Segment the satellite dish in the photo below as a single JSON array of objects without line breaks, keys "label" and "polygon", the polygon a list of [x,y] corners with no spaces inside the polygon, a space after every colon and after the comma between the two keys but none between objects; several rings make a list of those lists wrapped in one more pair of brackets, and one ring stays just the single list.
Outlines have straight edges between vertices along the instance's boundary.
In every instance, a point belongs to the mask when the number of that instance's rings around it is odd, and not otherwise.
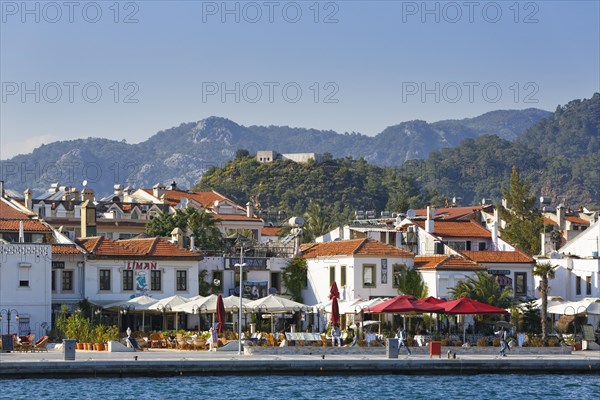
[{"label": "satellite dish", "polygon": [[85,180],[82,182],[82,186],[85,187],[87,186],[88,182],[89,181]]},{"label": "satellite dish", "polygon": [[216,286],[220,286],[221,281],[218,279],[214,279],[213,281],[213,285]]},{"label": "satellite dish", "polygon": [[406,214],[409,219],[412,219],[416,217],[416,211],[413,209],[409,209]]}]

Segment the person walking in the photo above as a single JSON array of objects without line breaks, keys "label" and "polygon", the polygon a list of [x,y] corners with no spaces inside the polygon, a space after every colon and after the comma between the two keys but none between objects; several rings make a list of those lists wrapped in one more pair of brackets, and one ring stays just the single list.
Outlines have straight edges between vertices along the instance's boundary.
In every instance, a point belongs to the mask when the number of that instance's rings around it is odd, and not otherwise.
[{"label": "person walking", "polygon": [[410,357],[411,351],[408,346],[406,340],[407,342],[407,336],[405,331],[403,327],[400,327],[397,332],[396,337],[399,341],[399,350],[403,345],[406,347],[407,353]]},{"label": "person walking", "polygon": [[495,332],[495,334],[500,335],[500,347],[499,354],[504,357],[506,356],[505,352],[506,352],[508,346],[507,345],[507,339],[508,333],[503,326],[500,330],[501,331]]}]

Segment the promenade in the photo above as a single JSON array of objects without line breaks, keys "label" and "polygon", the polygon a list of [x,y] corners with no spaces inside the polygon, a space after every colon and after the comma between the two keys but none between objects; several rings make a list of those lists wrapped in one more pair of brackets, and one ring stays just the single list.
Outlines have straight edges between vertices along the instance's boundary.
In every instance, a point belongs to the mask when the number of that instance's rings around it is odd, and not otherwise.
[{"label": "promenade", "polygon": [[346,354],[342,350],[333,354],[237,355],[237,352],[221,351],[217,352],[152,349],[148,351],[132,353],[119,353],[88,351],[77,351],[75,361],[65,361],[62,351],[52,351],[41,353],[0,353],[0,377],[9,379],[31,377],[47,378],[52,377],[141,376],[214,375],[264,375],[381,374],[470,374],[493,373],[522,373],[557,374],[561,373],[600,374],[600,351],[582,351],[565,354],[510,355],[505,357],[489,354],[458,354],[456,359],[440,358],[422,354],[406,355],[402,352],[398,359],[388,359],[382,347],[381,352],[366,355]]}]

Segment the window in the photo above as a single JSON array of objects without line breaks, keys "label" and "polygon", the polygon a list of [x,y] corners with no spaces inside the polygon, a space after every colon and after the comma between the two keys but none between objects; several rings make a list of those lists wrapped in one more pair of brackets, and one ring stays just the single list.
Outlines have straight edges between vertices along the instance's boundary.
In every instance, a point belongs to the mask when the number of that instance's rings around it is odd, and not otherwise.
[{"label": "window", "polygon": [[341,273],[340,282],[341,286],[346,286],[346,266],[341,266]]},{"label": "window", "polygon": [[576,276],[576,295],[581,295],[581,282],[582,280],[580,276]]},{"label": "window", "polygon": [[515,295],[518,296],[523,296],[527,295],[527,274],[525,273],[515,273]]},{"label": "window", "polygon": [[394,264],[392,265],[393,269],[393,287],[398,289],[399,285],[400,279],[406,268],[404,265],[398,264]]},{"label": "window", "polygon": [[[448,246],[456,250],[467,250],[467,246],[465,241],[448,241]],[[435,253],[438,254],[444,254],[442,253]]]},{"label": "window", "polygon": [[51,271],[51,291],[54,292],[56,291],[56,271],[52,270],[54,271]]},{"label": "window", "polygon": [[591,276],[587,276],[586,279],[586,295],[591,295],[592,293],[592,278]]},{"label": "window", "polygon": [[472,242],[470,241],[466,241],[466,250],[468,251],[472,250],[471,249]]},{"label": "window", "polygon": [[132,270],[123,270],[122,273],[122,283],[123,291],[133,291],[133,283],[134,271]]},{"label": "window", "polygon": [[280,292],[281,294],[281,273],[279,272],[271,272],[271,288],[275,288],[279,294]]},{"label": "window", "polygon": [[161,291],[162,289],[162,275],[160,270],[152,270],[151,273],[151,290],[154,291]]},{"label": "window", "polygon": [[481,251],[485,251],[486,249],[486,242],[479,242],[478,246],[478,250]]},{"label": "window", "polygon": [[335,266],[331,266],[330,268],[329,266],[329,285],[331,288],[331,286],[335,280]]},{"label": "window", "polygon": [[[239,270],[234,273],[234,284],[235,288],[239,288],[240,284],[240,277]],[[242,281],[247,281],[247,271],[243,271],[242,276]]]},{"label": "window", "polygon": [[104,291],[110,291],[111,289],[111,271],[108,269],[101,269],[99,272],[99,290]]},{"label": "window", "polygon": [[73,271],[69,270],[63,270],[62,273],[62,291],[72,291],[73,289]]},{"label": "window", "polygon": [[176,271],[176,290],[179,291],[186,291],[187,289],[187,271],[185,270],[180,270]]},{"label": "window", "polygon": [[375,265],[363,265],[363,287],[374,287],[376,286]]},{"label": "window", "polygon": [[19,287],[29,287],[29,283],[30,275],[31,264],[29,263],[19,263]]}]

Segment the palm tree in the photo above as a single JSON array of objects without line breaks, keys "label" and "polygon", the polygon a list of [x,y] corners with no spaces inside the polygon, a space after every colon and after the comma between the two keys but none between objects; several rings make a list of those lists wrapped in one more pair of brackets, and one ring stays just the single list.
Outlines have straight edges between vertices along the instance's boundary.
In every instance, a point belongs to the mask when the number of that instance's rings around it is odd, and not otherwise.
[{"label": "palm tree", "polygon": [[512,297],[512,290],[506,286],[503,290],[494,276],[486,272],[478,271],[475,277],[469,277],[465,280],[460,280],[454,288],[449,289],[449,291],[455,299],[466,297],[487,304],[502,308],[506,308],[510,305]]},{"label": "palm tree", "polygon": [[545,346],[547,338],[547,301],[549,286],[548,284],[549,280],[554,279],[557,266],[552,265],[550,262],[545,262],[541,263],[536,263],[533,270],[533,275],[541,278],[540,283],[538,289],[541,295],[542,302],[541,307],[541,318],[542,340]]},{"label": "palm tree", "polygon": [[315,240],[315,238],[320,236],[327,232],[332,228],[323,209],[315,202],[311,201],[309,204],[307,212],[304,215],[305,221],[303,238],[305,242],[311,242]]},{"label": "palm tree", "polygon": [[411,295],[417,298],[425,298],[428,294],[428,287],[421,275],[417,270],[412,269],[408,269],[406,265],[400,265],[400,272],[395,274],[394,279],[398,289],[402,294]]}]

